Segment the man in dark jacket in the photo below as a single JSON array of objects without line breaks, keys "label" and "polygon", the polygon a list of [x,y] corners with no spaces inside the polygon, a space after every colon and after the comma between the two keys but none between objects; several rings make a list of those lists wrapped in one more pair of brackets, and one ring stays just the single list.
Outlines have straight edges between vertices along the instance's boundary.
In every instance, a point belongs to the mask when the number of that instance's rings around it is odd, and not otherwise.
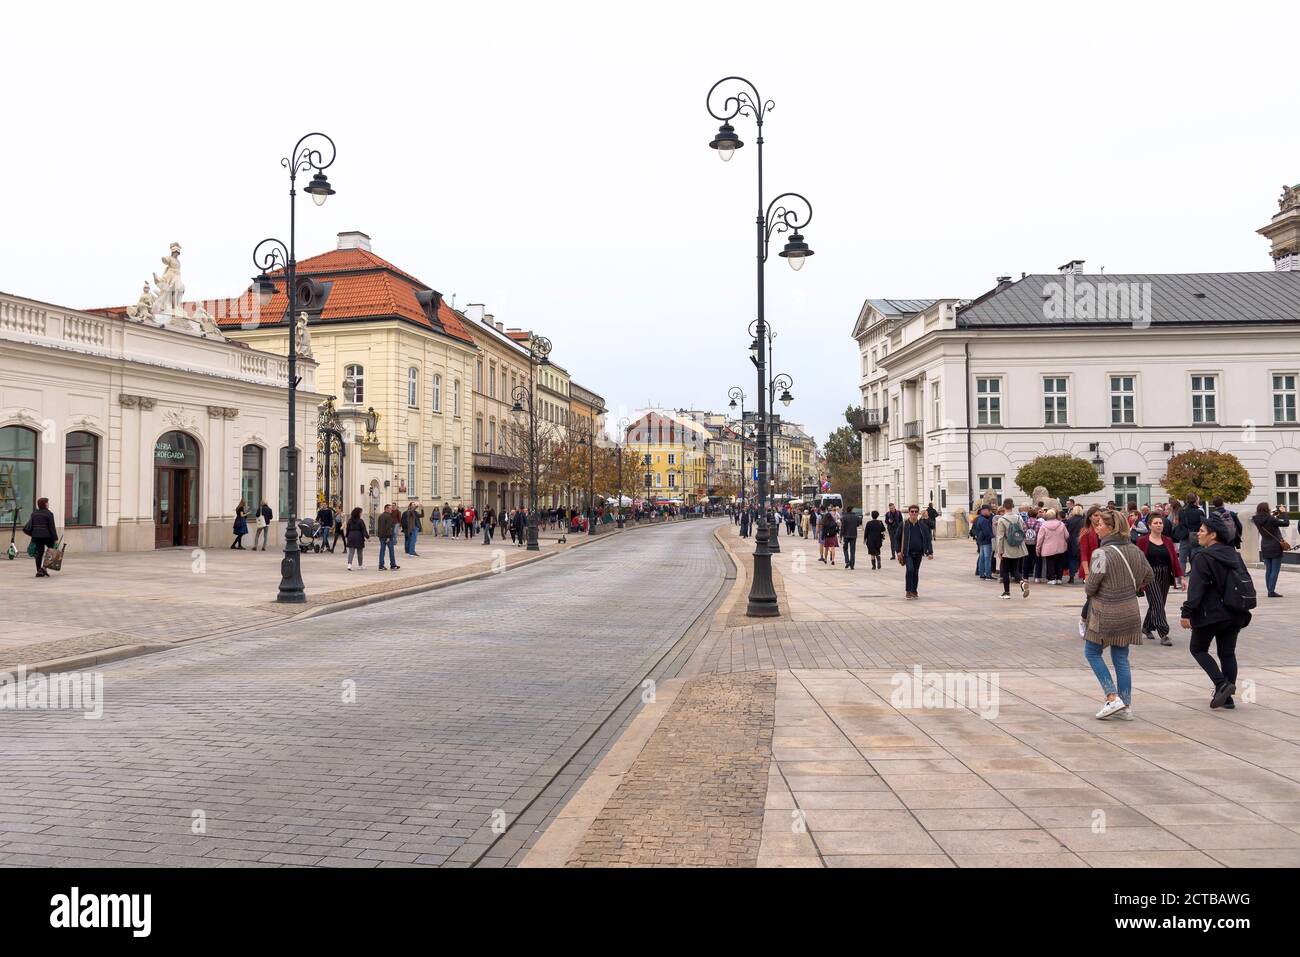
[{"label": "man in dark jacket", "polygon": [[379,540],[379,570],[385,570],[385,557],[386,551],[392,569],[396,570],[400,567],[396,563],[394,547],[395,531],[398,521],[395,516],[396,508],[395,504],[390,504],[380,512],[376,524],[376,533]]},{"label": "man in dark jacket", "polygon": [[1179,515],[1179,525],[1185,530],[1185,537],[1180,544],[1180,561],[1186,573],[1190,571],[1191,562],[1196,553],[1201,547],[1198,542],[1198,533],[1205,516],[1204,511],[1199,507],[1197,494],[1188,494],[1186,502]]},{"label": "man in dark jacket", "polygon": [[891,561],[896,558],[899,550],[899,538],[903,517],[896,507],[895,503],[890,502],[884,520],[889,536],[891,551]]},{"label": "man in dark jacket", "polygon": [[422,524],[423,510],[417,501],[411,501],[401,516],[400,524],[404,537],[404,553],[411,556],[419,557],[416,550],[419,534],[422,530]]},{"label": "man in dark jacket", "polygon": [[[335,518],[333,510],[328,503],[322,502],[316,516],[316,520],[320,527],[320,532],[322,540],[322,549],[333,551],[330,545],[330,535],[335,523]],[[270,520],[268,517],[268,525]]]},{"label": "man in dark jacket", "polygon": [[906,598],[911,599],[919,598],[919,568],[923,559],[933,559],[932,535],[928,522],[922,520],[919,506],[913,505],[908,508],[908,516],[901,524],[898,561],[906,567]]},{"label": "man in dark jacket", "polygon": [[840,531],[844,553],[844,565],[846,569],[853,569],[855,565],[857,536],[861,520],[854,510],[848,509],[842,512],[840,523]]},{"label": "man in dark jacket", "polygon": [[992,580],[992,551],[994,532],[990,511],[988,505],[982,505],[972,525],[970,533],[978,548],[977,575],[984,580]]},{"label": "man in dark jacket", "polygon": [[[1228,544],[1233,532],[1220,516],[1212,514],[1204,518],[1199,530],[1197,560],[1187,576],[1187,594],[1181,609],[1181,624],[1184,629],[1191,629],[1190,648],[1192,655],[1215,685],[1210,708],[1235,708],[1232,698],[1238,670],[1235,649],[1239,632],[1251,622],[1251,613],[1247,610],[1234,610],[1225,604],[1224,598],[1231,576],[1250,576],[1238,552]],[[1212,639],[1216,644],[1218,663],[1208,651]]]},{"label": "man in dark jacket", "polygon": [[1238,516],[1235,512],[1227,508],[1224,500],[1221,496],[1217,496],[1212,499],[1211,514],[1218,515],[1224,522],[1233,539],[1224,544],[1230,544],[1235,548],[1239,550],[1241,546],[1242,525]]}]

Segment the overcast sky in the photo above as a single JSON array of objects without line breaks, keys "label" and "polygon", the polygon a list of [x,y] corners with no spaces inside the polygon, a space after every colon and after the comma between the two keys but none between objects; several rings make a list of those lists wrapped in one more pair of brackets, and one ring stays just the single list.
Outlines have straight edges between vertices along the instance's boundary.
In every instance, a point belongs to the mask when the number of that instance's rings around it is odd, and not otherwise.
[{"label": "overcast sky", "polygon": [[[317,128],[334,136],[340,153],[329,175],[337,193],[323,208],[299,203],[299,258],[333,247],[338,230],[368,231],[376,252],[463,304],[481,301],[499,320],[550,336],[557,360],[616,409],[654,405],[722,408],[729,385],[755,392],[745,327],[754,315],[755,150],[747,145],[726,165],[706,146],[718,127],[704,109],[705,93],[717,78],[740,73],[777,104],[765,124],[768,196],[791,189],[809,196],[816,212],[805,235],[816,254],[797,275],[774,255],[768,267],[768,317],[776,330],[775,367],[796,380],[789,415],[823,440],[857,396],[857,348],[849,334],[864,297],[975,297],[1001,273],[1045,272],[1074,257],[1109,273],[1271,269],[1266,240],[1253,233],[1273,213],[1282,182],[1300,182],[1300,140],[1295,121],[1295,7],[1282,3],[1028,3],[627,2],[223,3],[9,5],[5,11],[5,89],[0,104],[0,290],[75,307],[131,303],[171,241],[181,242],[187,295],[210,299],[240,292],[252,273],[251,248],[261,237],[287,234],[286,177],[278,162],[301,134]],[[753,126],[739,119],[737,133],[752,146]]]}]

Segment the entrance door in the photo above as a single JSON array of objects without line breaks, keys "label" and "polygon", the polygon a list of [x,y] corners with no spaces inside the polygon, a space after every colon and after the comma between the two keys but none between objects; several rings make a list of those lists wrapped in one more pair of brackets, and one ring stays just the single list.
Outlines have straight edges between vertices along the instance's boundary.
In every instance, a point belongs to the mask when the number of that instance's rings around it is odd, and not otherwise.
[{"label": "entrance door", "polygon": [[155,548],[170,547],[178,543],[174,541],[176,533],[175,522],[174,469],[158,467],[155,471],[155,499],[154,506]]},{"label": "entrance door", "polygon": [[197,545],[198,531],[198,446],[192,437],[180,432],[170,432],[161,437],[155,445],[154,521],[155,525],[155,548]]}]

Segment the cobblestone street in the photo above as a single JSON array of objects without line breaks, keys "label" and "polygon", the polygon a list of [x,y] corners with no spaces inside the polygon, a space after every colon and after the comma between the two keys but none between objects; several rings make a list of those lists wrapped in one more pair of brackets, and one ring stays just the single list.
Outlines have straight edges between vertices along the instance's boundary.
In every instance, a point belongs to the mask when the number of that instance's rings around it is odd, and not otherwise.
[{"label": "cobblestone street", "polygon": [[503,864],[532,833],[526,825],[499,833],[547,787],[568,786],[581,772],[568,762],[691,624],[722,584],[722,559],[711,534],[714,522],[626,532],[498,577],[105,666],[103,718],[95,721],[67,711],[0,711],[0,864],[223,865],[470,865],[488,856]]}]

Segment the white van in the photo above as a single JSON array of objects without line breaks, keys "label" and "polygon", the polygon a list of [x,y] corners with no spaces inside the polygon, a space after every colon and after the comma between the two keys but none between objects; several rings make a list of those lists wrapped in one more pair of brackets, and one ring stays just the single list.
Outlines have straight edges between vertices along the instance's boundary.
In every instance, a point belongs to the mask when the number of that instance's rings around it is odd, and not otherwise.
[{"label": "white van", "polygon": [[828,508],[843,508],[843,504],[842,495],[835,493],[821,493],[816,496],[814,503],[816,507],[820,508],[824,506]]}]

